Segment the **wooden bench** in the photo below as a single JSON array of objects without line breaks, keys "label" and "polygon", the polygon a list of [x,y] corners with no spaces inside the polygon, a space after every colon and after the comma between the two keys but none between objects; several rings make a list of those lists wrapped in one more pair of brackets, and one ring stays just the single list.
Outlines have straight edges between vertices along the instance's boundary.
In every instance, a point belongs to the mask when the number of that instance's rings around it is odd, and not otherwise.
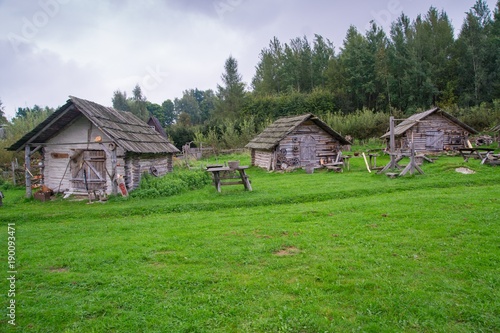
[{"label": "wooden bench", "polygon": [[331,170],[337,172],[343,172],[343,168],[344,164],[343,162],[333,162],[335,163],[331,163],[323,164],[323,166],[329,170]]},{"label": "wooden bench", "polygon": [[462,148],[458,150],[461,154],[465,162],[468,162],[469,158],[473,157],[474,158],[482,160],[482,164],[483,163],[488,154],[492,153],[495,149],[485,148]]}]

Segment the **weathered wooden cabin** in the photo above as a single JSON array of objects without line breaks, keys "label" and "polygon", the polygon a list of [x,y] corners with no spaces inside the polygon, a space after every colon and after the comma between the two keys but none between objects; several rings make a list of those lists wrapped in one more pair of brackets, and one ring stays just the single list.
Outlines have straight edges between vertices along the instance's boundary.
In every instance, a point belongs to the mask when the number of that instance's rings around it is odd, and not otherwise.
[{"label": "weathered wooden cabin", "polygon": [[[40,169],[27,171],[28,179],[31,175],[41,177],[43,184],[56,192],[63,192],[75,194],[86,193],[90,190],[98,190],[108,193],[117,193],[117,177],[123,177],[126,187],[130,190],[137,187],[144,172],[162,175],[173,170],[173,154],[180,151],[149,125],[131,113],[120,111],[89,101],[74,97],[70,97],[66,104],[53,113],[44,121],[7,149],[13,151],[25,150],[26,165],[30,165],[29,160],[34,152],[41,152]],[[27,194],[32,192],[27,185]]]},{"label": "weathered wooden cabin", "polygon": [[276,121],[248,143],[245,147],[251,149],[251,164],[268,170],[272,170],[303,167],[308,166],[319,167],[323,163],[329,162],[339,154],[343,145],[348,145],[352,144],[317,117],[311,114],[304,115],[282,118]]},{"label": "weathered wooden cabin", "polygon": [[[412,137],[414,142],[415,151],[421,153],[437,153],[445,151],[451,151],[466,147],[469,135],[478,133],[476,130],[465,124],[449,114],[437,107],[421,113],[415,114],[406,119],[394,127],[395,149],[402,151],[409,151],[411,147]],[[387,147],[390,148],[390,132],[388,132],[381,137],[387,140]]]}]

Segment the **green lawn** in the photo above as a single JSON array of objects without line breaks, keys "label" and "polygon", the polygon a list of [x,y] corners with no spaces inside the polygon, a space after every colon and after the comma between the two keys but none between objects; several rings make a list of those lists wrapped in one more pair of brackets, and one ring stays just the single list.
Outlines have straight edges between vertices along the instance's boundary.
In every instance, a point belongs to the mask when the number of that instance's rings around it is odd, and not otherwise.
[{"label": "green lawn", "polygon": [[[476,159],[465,163],[458,157],[440,157],[435,163],[422,166],[426,174],[393,179],[366,171],[362,158],[352,158],[350,171],[339,174],[320,171],[308,175],[302,170],[290,173],[270,173],[254,168],[248,170],[254,192],[245,192],[242,186],[223,187],[219,195],[213,186],[175,196],[155,199],[131,199],[113,198],[105,204],[62,200],[44,203],[23,199],[23,190],[5,190],[4,206],[0,208],[2,247],[0,254],[5,278],[1,278],[2,316],[0,331],[39,332],[451,332],[500,332],[500,168],[481,165]],[[7,223],[15,223],[17,273],[16,290],[16,331],[8,324]],[[455,168],[464,166],[477,172],[469,176],[455,172]],[[248,163],[248,156],[240,156],[244,165]]]}]

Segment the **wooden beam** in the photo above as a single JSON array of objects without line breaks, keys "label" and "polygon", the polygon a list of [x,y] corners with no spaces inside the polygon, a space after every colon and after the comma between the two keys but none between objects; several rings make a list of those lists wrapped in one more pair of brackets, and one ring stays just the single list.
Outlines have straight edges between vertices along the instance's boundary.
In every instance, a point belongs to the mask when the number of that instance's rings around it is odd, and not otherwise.
[{"label": "wooden beam", "polygon": [[[71,106],[65,110],[53,119],[47,124],[39,131],[28,140],[25,144],[26,146],[32,144],[35,139],[48,128],[54,124],[56,122],[65,114],[73,108],[75,107],[73,106]],[[18,153],[22,148],[22,147],[17,150]]]},{"label": "wooden beam", "polygon": [[25,174],[26,194],[26,198],[31,198],[32,196],[32,189],[31,184],[32,186],[31,180],[32,174],[30,170],[31,159],[30,161],[31,151],[30,153],[31,148],[30,145],[26,145],[25,148]]},{"label": "wooden beam", "polygon": [[112,169],[111,174],[112,194],[115,195],[118,193],[117,174],[117,155],[116,150],[118,149],[114,148],[116,149],[111,150],[111,167]]}]

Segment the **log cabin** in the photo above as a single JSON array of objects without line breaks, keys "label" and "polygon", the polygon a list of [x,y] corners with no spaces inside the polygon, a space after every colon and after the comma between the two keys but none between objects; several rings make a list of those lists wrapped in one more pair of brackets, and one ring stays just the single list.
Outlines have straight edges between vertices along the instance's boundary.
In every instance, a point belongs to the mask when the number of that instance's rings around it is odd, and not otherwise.
[{"label": "log cabin", "polygon": [[[415,114],[404,120],[394,127],[395,147],[396,150],[405,152],[410,150],[411,143],[413,138],[415,145],[415,152],[420,153],[439,153],[447,151],[452,151],[467,147],[469,138],[469,135],[478,133],[477,131],[439,108],[437,107],[421,113]],[[390,144],[390,131],[380,137],[387,140],[387,147],[389,150]]]},{"label": "log cabin", "polygon": [[250,141],[245,147],[251,149],[251,164],[265,169],[269,171],[274,170],[305,167],[309,166],[318,167],[329,162],[341,152],[342,146],[352,144],[313,114],[306,114],[297,116],[287,117],[279,119]]},{"label": "log cabin", "polygon": [[27,197],[31,196],[30,178],[36,175],[41,177],[42,184],[56,192],[63,192],[67,194],[86,194],[90,191],[101,191],[108,194],[117,194],[117,179],[123,179],[127,189],[131,190],[138,187],[142,174],[146,172],[159,176],[173,171],[173,154],[179,152],[166,138],[132,113],[121,111],[79,98],[70,96],[69,100],[45,120],[7,149],[18,152],[25,149],[26,166],[30,166],[30,159],[33,153],[38,152],[42,155],[38,170],[27,170]]}]

